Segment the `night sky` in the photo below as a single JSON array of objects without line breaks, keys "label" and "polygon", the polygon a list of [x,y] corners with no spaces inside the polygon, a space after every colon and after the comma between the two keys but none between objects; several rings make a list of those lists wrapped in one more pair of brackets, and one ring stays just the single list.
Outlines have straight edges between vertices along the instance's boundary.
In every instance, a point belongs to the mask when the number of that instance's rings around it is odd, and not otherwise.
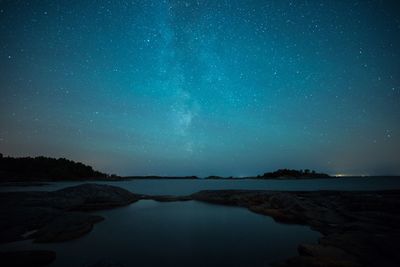
[{"label": "night sky", "polygon": [[308,168],[330,173],[361,174],[400,174],[400,5],[393,1],[325,1],[209,0],[187,1],[168,0],[112,1],[11,1],[0,1],[0,153],[12,156],[39,156],[64,157],[89,164],[98,170],[121,175],[212,175],[235,176],[254,175],[279,168]]}]

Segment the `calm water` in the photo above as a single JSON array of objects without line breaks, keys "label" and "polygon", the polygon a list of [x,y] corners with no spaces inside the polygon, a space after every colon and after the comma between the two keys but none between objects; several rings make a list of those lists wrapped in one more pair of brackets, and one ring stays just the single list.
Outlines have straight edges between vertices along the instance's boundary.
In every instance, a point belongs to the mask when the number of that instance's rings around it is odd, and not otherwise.
[{"label": "calm water", "polygon": [[91,233],[77,240],[60,243],[48,244],[33,244],[29,241],[19,242],[6,245],[8,249],[49,249],[57,251],[57,260],[50,266],[88,266],[101,259],[111,260],[127,266],[269,266],[268,263],[283,260],[296,254],[297,245],[304,242],[315,243],[320,235],[304,226],[278,224],[268,217],[253,213],[244,208],[223,206],[207,204],[195,201],[181,202],[161,203],[149,200],[143,200],[125,207],[95,213],[104,216],[106,220],[96,225]]},{"label": "calm water", "polygon": [[[268,263],[283,260],[296,254],[296,249],[299,243],[316,243],[320,234],[304,226],[278,224],[268,217],[253,213],[244,208],[223,206],[202,203],[197,201],[162,203],[149,200],[143,200],[125,207],[96,212],[107,219],[95,225],[93,231],[79,239],[62,243],[44,244],[32,244],[30,240],[11,244],[1,245],[0,249],[49,249],[57,251],[57,259],[52,267],[81,266],[89,266],[101,259],[114,261],[129,266],[268,266]],[[395,177],[372,177],[368,178],[353,178],[310,180],[193,180],[134,180],[122,182],[98,182],[122,187],[136,193],[158,195],[185,195],[207,189],[254,189],[277,190],[369,190],[400,189],[400,179]],[[43,190],[54,190],[82,183],[80,182],[58,182],[43,186],[13,187],[0,187],[0,191]]]},{"label": "calm water", "polygon": [[[373,190],[400,189],[400,177],[366,177],[364,178],[348,178],[326,179],[294,180],[255,180],[251,179],[247,180],[191,180],[187,179],[179,180],[174,179],[168,180],[153,179],[147,180],[134,180],[119,182],[97,182],[95,183],[109,184],[122,187],[132,192],[141,194],[162,195],[185,195],[208,189],[247,189],[258,190],[262,189],[267,190],[304,190],[308,191],[317,190]],[[45,186],[5,187],[0,186],[0,191],[24,191],[37,190],[41,191],[46,190],[55,190],[82,183],[83,182],[55,182]]]}]

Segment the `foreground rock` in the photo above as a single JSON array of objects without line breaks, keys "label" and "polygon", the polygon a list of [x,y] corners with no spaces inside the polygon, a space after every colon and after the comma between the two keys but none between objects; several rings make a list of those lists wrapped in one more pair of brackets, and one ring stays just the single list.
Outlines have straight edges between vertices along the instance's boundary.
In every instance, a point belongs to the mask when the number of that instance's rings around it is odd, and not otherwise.
[{"label": "foreground rock", "polygon": [[49,264],[55,260],[56,256],[55,252],[42,250],[34,250],[30,251],[22,251],[4,252],[0,252],[0,257],[2,266],[13,267],[34,267],[45,266]]},{"label": "foreground rock", "polygon": [[139,200],[141,196],[133,194],[126,190],[117,187],[106,185],[88,184],[84,184],[52,192],[9,192],[0,194],[0,242],[9,242],[33,238],[35,242],[51,242],[64,241],[80,237],[91,230],[94,224],[102,220],[102,217],[82,212],[85,211],[103,209],[126,205]]},{"label": "foreground rock", "polygon": [[[308,225],[323,234],[317,245],[301,244],[298,249],[300,255],[278,265],[288,267],[296,266],[327,267],[383,267],[400,266],[400,191],[351,192],[329,191],[294,192],[227,190],[203,191],[187,196],[151,196],[137,195],[121,188],[106,185],[85,184],[51,192],[20,192],[0,193],[0,242],[7,242],[33,238],[35,242],[58,242],[77,238],[92,230],[93,225],[104,218],[84,211],[103,209],[126,205],[141,199],[151,199],[162,202],[195,200],[218,204],[244,207],[254,212],[270,216],[279,222]],[[51,253],[32,251],[17,252],[0,252],[0,266],[45,266],[53,257]],[[113,262],[98,262],[95,266],[120,266]],[[16,265],[3,265],[5,259]],[[22,258],[30,259],[25,262]]]},{"label": "foreground rock", "polygon": [[66,212],[66,213],[56,217],[55,219],[50,221],[37,231],[34,232],[26,237],[30,238],[34,238],[34,242],[46,243],[51,242],[58,242],[65,241],[77,238],[91,231],[94,224],[103,220],[104,218],[100,216],[96,216],[83,213],[79,212]]},{"label": "foreground rock", "polygon": [[279,222],[302,224],[310,226],[324,235],[317,245],[308,245],[304,244],[299,246],[299,256],[290,259],[278,266],[353,267],[360,266],[383,267],[400,266],[400,191],[354,192],[325,191],[303,192],[246,191],[237,190],[222,190],[218,191],[202,191],[192,195],[192,199],[213,203],[226,205],[243,206],[254,212],[270,216]]}]

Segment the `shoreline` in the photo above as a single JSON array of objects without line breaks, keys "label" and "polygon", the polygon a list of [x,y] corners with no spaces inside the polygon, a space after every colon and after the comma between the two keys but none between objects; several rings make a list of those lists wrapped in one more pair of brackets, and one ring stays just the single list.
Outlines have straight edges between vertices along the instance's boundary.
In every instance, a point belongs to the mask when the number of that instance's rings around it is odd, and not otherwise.
[{"label": "shoreline", "polygon": [[400,204],[400,190],[368,191],[319,191],[301,192],[237,190],[223,190],[204,191],[194,194],[194,199],[216,204],[244,207],[256,213],[272,217],[275,221],[283,223],[307,225],[324,235],[319,239],[318,244],[299,244],[298,250],[299,256],[289,259],[278,266],[375,266],[398,266],[400,259],[397,254],[400,238],[400,231],[398,226],[400,222],[400,212],[397,208]]},{"label": "shoreline", "polygon": [[183,180],[214,181],[218,180],[231,181],[245,180],[268,181],[293,181],[316,180],[344,180],[350,178],[366,178],[364,179],[373,178],[396,178],[400,179],[399,175],[374,175],[370,176],[341,176],[319,177],[320,178],[312,177],[303,177],[299,178],[287,177],[263,178],[259,178],[255,176],[241,177],[225,177],[211,178],[189,177],[185,176],[179,177],[148,176],[130,176],[122,177],[117,179],[113,178],[106,178],[102,179],[87,177],[89,178],[75,179],[64,179],[60,180],[52,179],[44,179],[40,178],[31,180],[29,179],[18,179],[0,180],[0,186],[19,186],[42,185],[47,185],[48,183],[65,182],[121,182],[135,180]]},{"label": "shoreline", "polygon": [[298,251],[300,255],[277,265],[286,267],[297,266],[396,266],[400,261],[396,251],[399,247],[400,235],[399,227],[400,223],[400,190],[364,191],[277,191],[255,190],[207,190],[184,196],[169,196],[139,195],[115,186],[92,184],[84,184],[50,192],[0,192],[0,209],[3,220],[1,227],[1,244],[19,240],[32,239],[36,242],[59,242],[78,238],[90,232],[96,223],[101,222],[104,218],[88,212],[127,205],[143,199],[149,199],[161,202],[184,201],[194,200],[213,204],[235,206],[246,208],[253,212],[271,217],[279,223],[307,225],[324,235],[316,244],[299,244]]}]

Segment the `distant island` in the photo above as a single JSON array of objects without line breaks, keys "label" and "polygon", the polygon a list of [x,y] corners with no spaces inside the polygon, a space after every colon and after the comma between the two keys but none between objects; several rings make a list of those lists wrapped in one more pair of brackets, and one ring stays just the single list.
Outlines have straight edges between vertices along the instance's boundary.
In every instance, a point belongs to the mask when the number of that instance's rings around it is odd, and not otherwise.
[{"label": "distant island", "polygon": [[286,169],[279,169],[273,172],[267,172],[262,175],[243,177],[234,177],[230,176],[228,177],[216,176],[214,175],[203,178],[204,179],[219,180],[224,179],[222,180],[241,179],[307,179],[330,178],[336,178],[338,177],[327,175],[329,174],[323,173],[317,173],[316,171],[307,169],[302,170]]},{"label": "distant island", "polygon": [[40,156],[38,157],[22,157],[18,158],[10,157],[4,157],[0,152],[0,178],[1,182],[36,181],[48,181],[71,180],[83,180],[87,179],[102,180],[116,180],[121,178],[114,175],[109,175],[95,170],[90,166],[77,162],[63,158],[58,159]]},{"label": "distant island", "polygon": [[139,179],[144,179],[142,180],[151,179],[187,179],[200,179],[199,177],[195,176],[162,176],[150,175],[148,176],[127,176],[123,177],[124,180]]},{"label": "distant island", "polygon": [[63,158],[53,158],[41,156],[37,157],[22,157],[16,158],[8,156],[4,157],[0,152],[0,182],[23,182],[77,180],[120,180],[143,179],[185,179],[218,180],[253,179],[306,179],[329,178],[336,178],[324,173],[319,173],[313,170],[306,169],[302,170],[284,169],[280,169],[273,172],[267,172],[262,175],[250,177],[225,177],[212,175],[207,177],[201,178],[194,176],[157,176],[153,175],[145,176],[132,176],[122,177],[115,175],[111,175],[94,170],[91,166],[86,165],[82,163]]},{"label": "distant island", "polygon": [[265,173],[261,176],[257,176],[257,178],[266,179],[302,179],[321,178],[331,178],[333,177],[329,175],[324,173],[317,173],[316,171],[307,169],[303,170],[285,169],[280,169],[278,170],[273,172],[269,172]]}]

